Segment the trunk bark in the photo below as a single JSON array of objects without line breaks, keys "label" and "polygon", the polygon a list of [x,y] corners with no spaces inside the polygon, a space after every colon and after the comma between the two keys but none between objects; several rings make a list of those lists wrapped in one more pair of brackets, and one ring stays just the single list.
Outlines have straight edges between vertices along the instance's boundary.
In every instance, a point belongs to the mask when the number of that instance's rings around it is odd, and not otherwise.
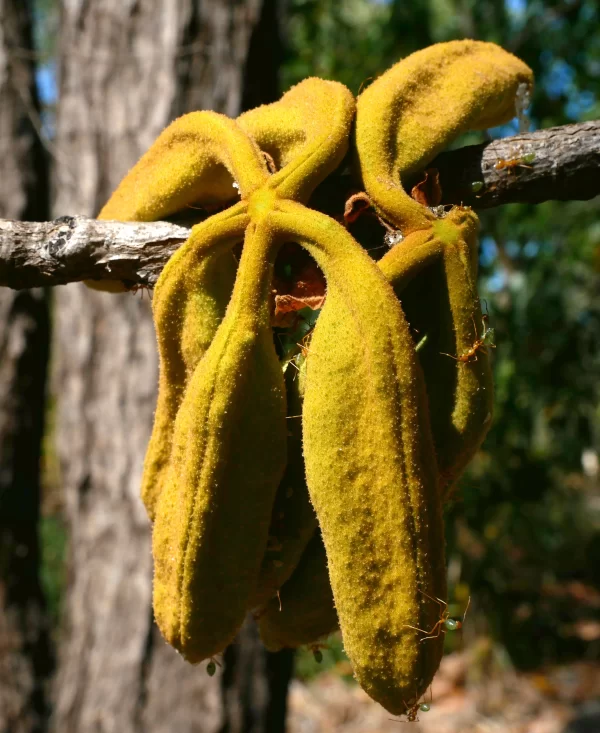
[{"label": "trunk bark", "polygon": [[[285,691],[274,701],[269,685],[267,656],[258,650],[254,630],[246,629],[231,666],[213,678],[186,663],[163,641],[152,620],[150,527],[138,495],[143,458],[152,423],[157,381],[157,357],[149,301],[131,294],[113,295],[89,291],[82,286],[67,286],[57,291],[57,369],[54,381],[59,399],[58,448],[62,466],[71,541],[67,620],[62,642],[53,725],[55,731],[143,733],[284,730]],[[253,33],[257,32],[269,0],[63,0],[60,74],[61,82],[56,142],[61,159],[56,172],[55,215],[95,214],[131,165],[174,117],[196,108],[212,109],[236,116],[244,96],[244,75]],[[265,90],[276,88],[276,68],[260,68]],[[242,666],[234,661],[250,655],[253,662]]]},{"label": "trunk bark", "polygon": [[[40,460],[49,334],[47,298],[43,290],[12,291],[0,288],[0,733],[34,733],[43,730],[48,712],[44,685],[53,667],[44,600],[39,577],[40,554],[38,536],[40,489]],[[20,0],[0,0],[0,198],[0,217],[30,220],[48,219],[48,183],[46,159],[33,123],[38,118],[39,108],[35,89],[30,16],[28,6]]]}]

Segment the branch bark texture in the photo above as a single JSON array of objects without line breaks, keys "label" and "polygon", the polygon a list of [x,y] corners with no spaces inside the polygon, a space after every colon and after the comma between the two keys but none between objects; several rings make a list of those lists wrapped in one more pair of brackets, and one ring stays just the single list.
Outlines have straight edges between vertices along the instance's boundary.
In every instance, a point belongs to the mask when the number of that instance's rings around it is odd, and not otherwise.
[{"label": "branch bark texture", "polygon": [[[443,153],[434,160],[431,166],[439,170],[444,203],[462,203],[477,209],[490,208],[510,203],[527,203],[536,204],[549,200],[588,200],[600,194],[600,120],[550,128]],[[472,185],[477,182],[483,183],[482,188]]]},{"label": "branch bark texture", "polygon": [[73,217],[65,216],[49,222],[35,223],[0,220],[0,285],[18,288],[46,285],[59,285],[86,279],[117,279],[127,283],[153,286],[165,263],[189,235],[189,229],[164,222],[140,223],[127,223],[100,221],[81,216]]},{"label": "branch bark texture", "polygon": [[[0,220],[0,285],[17,288],[64,284],[85,279],[119,279],[130,285],[153,286],[167,260],[189,235],[189,228],[165,222],[127,223],[96,221],[81,217],[62,217],[52,222],[29,223]],[[600,120],[542,130],[440,154],[430,166],[439,169],[444,203],[462,203],[477,209],[491,208],[509,203],[538,203],[549,200],[587,200],[600,194]]]}]

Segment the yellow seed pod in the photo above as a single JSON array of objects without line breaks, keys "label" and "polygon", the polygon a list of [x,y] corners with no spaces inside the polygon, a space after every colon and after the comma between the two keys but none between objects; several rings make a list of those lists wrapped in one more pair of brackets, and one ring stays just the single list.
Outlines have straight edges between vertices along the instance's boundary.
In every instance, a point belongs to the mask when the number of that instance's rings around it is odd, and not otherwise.
[{"label": "yellow seed pod", "polygon": [[301,423],[302,401],[299,390],[299,382],[293,369],[287,369],[285,377],[288,411],[287,430],[287,465],[275,499],[273,507],[269,532],[269,540],[262,564],[256,590],[249,605],[251,609],[262,605],[272,598],[293,573],[317,527],[317,519],[310,500],[306,483],[304,461],[302,451],[302,434]]},{"label": "yellow seed pod", "polygon": [[245,200],[268,179],[268,173],[264,159],[254,142],[240,128],[235,121],[215,112],[201,111],[184,115],[169,125],[125,177],[100,213],[99,218],[138,221],[153,221],[166,217],[195,203],[217,204],[235,200],[239,194]]},{"label": "yellow seed pod", "polygon": [[446,589],[443,528],[436,462],[423,377],[418,364],[410,331],[394,292],[380,270],[343,227],[327,217],[290,202],[280,202],[272,218],[281,236],[293,238],[308,249],[327,276],[327,299],[316,325],[308,357],[303,416],[304,450],[309,491],[319,519],[329,563],[329,573],[345,647],[360,685],[389,711],[397,715],[405,710],[404,702],[425,691],[439,665],[442,653],[442,639],[421,643],[418,633],[406,627],[430,628],[437,621],[436,610],[421,592],[444,598]]},{"label": "yellow seed pod", "polygon": [[253,138],[261,149],[271,156],[279,170],[270,178],[269,187],[277,188],[279,196],[306,202],[316,186],[340,164],[348,149],[348,139],[355,112],[355,103],[351,92],[341,83],[314,78],[309,78],[296,85],[277,102],[248,111],[238,118],[238,125]]},{"label": "yellow seed pod", "polygon": [[151,520],[155,517],[156,503],[160,494],[169,465],[174,422],[188,382],[200,360],[210,345],[224,314],[232,292],[236,271],[236,263],[230,248],[243,238],[243,232],[248,223],[248,217],[238,205],[194,227],[188,240],[171,258],[163,270],[155,288],[153,299],[153,311],[159,348],[160,370],[158,397],[153,429],[146,455],[142,480],[141,495]]},{"label": "yellow seed pod", "polygon": [[[237,126],[236,122],[223,115],[208,111],[200,111],[182,116],[166,128],[149,149],[123,179],[98,216],[99,220],[156,221],[196,204],[213,205],[233,201],[239,196],[247,198],[268,179],[268,174],[264,159],[254,142]],[[125,286],[119,281],[90,281],[85,284],[92,289],[110,292],[125,292]]]},{"label": "yellow seed pod", "polygon": [[493,393],[490,365],[484,341],[488,332],[482,320],[476,286],[477,268],[477,219],[474,214],[458,206],[443,218],[410,198],[401,185],[408,176],[424,168],[454,137],[470,129],[481,129],[502,123],[514,116],[518,86],[532,86],[532,72],[524,63],[494,44],[472,41],[455,41],[426,48],[404,59],[375,81],[360,97],[357,106],[356,147],[365,187],[379,213],[402,231],[406,238],[380,261],[380,266],[396,290],[411,323],[428,340],[418,355],[426,377],[442,487],[446,493],[482,442],[491,423]]},{"label": "yellow seed pod", "polygon": [[488,347],[482,336],[487,327],[482,319],[477,289],[477,242],[478,220],[471,210],[456,206],[445,218],[434,222],[431,228],[411,233],[383,257],[378,264],[395,289],[410,324],[418,333],[417,340],[426,338],[418,355],[425,377],[431,409],[431,419],[442,490],[446,494],[479,448],[491,424],[493,408],[493,383]]},{"label": "yellow seed pod", "polygon": [[382,216],[392,222],[406,234],[425,227],[435,219],[434,215],[409,197],[401,186],[408,175],[422,169],[459,134],[472,129],[483,129],[506,122],[514,116],[516,93],[520,84],[533,85],[532,73],[527,65],[495,44],[468,40],[437,44],[412,54],[395,65],[369,86],[360,96],[357,103],[356,140],[360,171],[367,192]]},{"label": "yellow seed pod", "polygon": [[321,535],[317,531],[306,547],[298,565],[291,576],[282,587],[278,597],[273,598],[258,614],[258,622],[260,635],[265,647],[271,651],[314,644],[338,629],[338,622],[327,567],[327,559]]},{"label": "yellow seed pod", "polygon": [[266,224],[249,224],[231,302],[215,336],[190,379],[175,422],[169,471],[158,499],[153,536],[153,551],[155,563],[154,608],[157,623],[165,638],[190,662],[198,662],[222,651],[240,627],[256,585],[267,542],[272,506],[286,463],[286,419],[285,391],[281,369],[273,346],[268,301],[275,251],[272,232]]}]

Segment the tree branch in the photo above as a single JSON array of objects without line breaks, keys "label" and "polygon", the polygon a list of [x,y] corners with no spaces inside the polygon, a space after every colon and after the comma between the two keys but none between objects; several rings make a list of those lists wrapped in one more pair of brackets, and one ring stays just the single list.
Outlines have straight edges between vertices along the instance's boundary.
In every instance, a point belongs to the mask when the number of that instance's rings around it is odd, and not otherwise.
[{"label": "tree branch", "polygon": [[[430,165],[439,170],[444,203],[462,203],[477,209],[489,208],[511,203],[528,203],[535,204],[550,200],[588,200],[600,194],[600,121],[561,126],[501,139],[444,153],[438,156]],[[480,190],[473,191],[474,182],[484,183]],[[502,161],[512,161],[514,166],[503,167]]]},{"label": "tree branch", "polygon": [[137,223],[125,223],[95,220],[84,217],[62,217],[54,221],[35,223],[0,220],[0,285],[18,289],[48,285],[59,285],[87,279],[122,280],[127,285],[154,285],[167,260],[189,236],[189,228],[165,222]]},{"label": "tree branch", "polygon": [[[0,220],[0,285],[17,289],[49,285],[53,286],[86,279],[121,280],[132,287],[138,285],[153,286],[166,262],[190,234],[187,227],[164,222],[130,223],[91,220],[84,217],[63,217],[52,222],[30,223]],[[478,210],[515,202],[538,203],[548,200],[586,200],[600,194],[600,121],[551,128],[443,153],[430,164],[439,170],[444,203],[462,203]],[[513,161],[507,166],[495,167],[499,161]],[[478,181],[484,185],[472,187]]]}]

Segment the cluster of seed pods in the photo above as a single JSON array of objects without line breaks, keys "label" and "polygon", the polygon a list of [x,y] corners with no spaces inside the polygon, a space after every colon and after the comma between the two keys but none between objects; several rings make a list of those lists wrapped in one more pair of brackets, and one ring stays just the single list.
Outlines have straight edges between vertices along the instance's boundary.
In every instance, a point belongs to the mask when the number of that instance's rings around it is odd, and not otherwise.
[{"label": "cluster of seed pods", "polygon": [[[123,181],[101,213],[103,219],[154,221],[196,206],[215,212],[194,227],[188,240],[167,263],[155,288],[153,303],[161,370],[155,423],[145,463],[142,496],[153,524],[154,612],[163,636],[191,663],[214,659],[233,639],[249,609],[255,611],[263,639],[270,648],[314,643],[339,626],[357,681],[392,714],[406,714],[426,690],[441,661],[443,633],[422,642],[422,631],[436,627],[441,611],[430,599],[447,597],[442,514],[444,498],[485,437],[492,415],[491,369],[485,349],[474,349],[482,316],[476,288],[478,219],[470,209],[432,210],[412,199],[402,185],[462,131],[504,123],[515,114],[515,96],[520,84],[531,85],[531,72],[522,62],[493,44],[464,41],[437,45],[407,57],[370,85],[356,100],[342,84],[312,78],[296,86],[275,103],[249,111],[236,120],[211,112],[190,113],[169,126]],[[297,380],[284,370],[275,348],[272,326],[273,271],[280,248],[291,241],[308,251],[326,278],[326,297]],[[349,162],[378,216],[403,238],[376,263],[341,223],[310,206],[311,195],[343,162]],[[427,336],[426,348],[416,348],[411,326]]]}]

